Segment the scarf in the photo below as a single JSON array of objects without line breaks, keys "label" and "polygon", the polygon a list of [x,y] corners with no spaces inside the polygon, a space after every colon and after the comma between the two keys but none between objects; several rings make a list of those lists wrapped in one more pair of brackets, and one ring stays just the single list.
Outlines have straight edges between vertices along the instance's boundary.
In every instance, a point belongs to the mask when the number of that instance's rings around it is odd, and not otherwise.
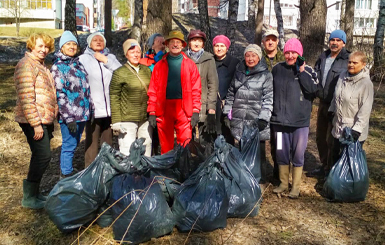
[{"label": "scarf", "polygon": [[197,62],[202,55],[204,51],[204,49],[202,49],[196,52],[191,50],[192,49],[188,49],[187,52],[188,56],[193,60],[196,62]]}]

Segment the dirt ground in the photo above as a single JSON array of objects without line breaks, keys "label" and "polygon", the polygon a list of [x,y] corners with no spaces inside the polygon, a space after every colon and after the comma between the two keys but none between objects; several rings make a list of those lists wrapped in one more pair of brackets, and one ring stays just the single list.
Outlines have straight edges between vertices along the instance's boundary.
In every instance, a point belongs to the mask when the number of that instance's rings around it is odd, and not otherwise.
[{"label": "dirt ground", "polygon": [[[304,173],[300,199],[292,200],[284,196],[280,197],[272,193],[273,185],[268,186],[264,194],[259,215],[253,218],[241,219],[228,219],[227,228],[211,232],[186,234],[179,233],[175,228],[171,235],[149,241],[144,244],[240,244],[244,245],[253,244],[385,244],[385,109],[385,88],[380,84],[375,84],[375,98],[370,127],[370,135],[364,146],[366,151],[370,176],[370,187],[366,200],[358,203],[332,203],[325,200],[320,194],[322,190],[323,179],[309,178]],[[77,239],[79,233],[62,234],[50,220],[44,210],[36,211],[22,208],[20,203],[22,198],[22,180],[26,177],[30,156],[30,151],[25,137],[17,123],[14,122],[15,91],[13,81],[14,64],[0,63],[1,88],[0,93],[0,244],[114,244],[113,235],[111,229],[103,229],[95,225]],[[42,185],[42,190],[47,194],[59,180],[59,158],[61,142],[60,128],[55,124],[54,138],[51,142],[53,156],[49,168],[43,178]],[[317,106],[315,102],[311,123],[308,148],[306,154],[305,171],[311,170],[320,165],[315,140],[315,118]],[[80,170],[84,167],[84,141],[82,141],[75,154],[74,167]]]}]

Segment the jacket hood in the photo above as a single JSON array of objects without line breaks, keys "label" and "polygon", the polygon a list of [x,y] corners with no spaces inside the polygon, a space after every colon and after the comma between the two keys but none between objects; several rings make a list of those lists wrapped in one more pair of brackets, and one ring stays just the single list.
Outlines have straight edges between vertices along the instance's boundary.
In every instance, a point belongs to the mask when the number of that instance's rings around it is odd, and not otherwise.
[{"label": "jacket hood", "polygon": [[364,67],[362,71],[356,75],[354,76],[350,76],[347,70],[340,75],[344,77],[344,81],[349,82],[356,83],[363,79],[369,77],[370,79],[369,70],[369,69],[365,67]]},{"label": "jacket hood", "polygon": [[[88,54],[93,56],[95,52],[96,51],[94,51],[89,47],[87,45],[86,51],[85,49],[84,54]],[[104,50],[100,52],[101,54],[108,55],[110,52],[108,48],[105,48]]]},{"label": "jacket hood", "polygon": [[64,54],[60,51],[58,51],[54,54],[53,63],[60,61],[71,61],[79,58],[78,57],[78,56],[71,57]]},{"label": "jacket hood", "polygon": [[[264,59],[261,59],[258,63],[257,65],[250,69],[249,68],[249,72],[247,75],[247,76],[252,75],[266,71],[268,71],[268,67]],[[246,69],[247,67],[245,63],[245,60],[242,60],[237,66],[237,71],[241,72],[246,74]]]},{"label": "jacket hood", "polygon": [[215,56],[214,55],[206,51],[204,51],[202,55],[197,62],[198,63],[203,63],[203,62],[211,59]]}]

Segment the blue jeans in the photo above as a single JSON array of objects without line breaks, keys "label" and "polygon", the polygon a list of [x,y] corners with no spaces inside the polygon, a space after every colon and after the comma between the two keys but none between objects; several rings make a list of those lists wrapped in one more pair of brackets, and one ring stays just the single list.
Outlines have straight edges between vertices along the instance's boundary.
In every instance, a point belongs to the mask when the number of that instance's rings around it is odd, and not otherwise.
[{"label": "blue jeans", "polygon": [[73,169],[72,163],[75,150],[80,141],[82,133],[84,129],[86,122],[77,122],[77,130],[75,133],[71,133],[65,123],[60,123],[61,132],[62,136],[62,145],[60,158],[60,162],[61,172],[63,175],[67,175],[71,173]]}]

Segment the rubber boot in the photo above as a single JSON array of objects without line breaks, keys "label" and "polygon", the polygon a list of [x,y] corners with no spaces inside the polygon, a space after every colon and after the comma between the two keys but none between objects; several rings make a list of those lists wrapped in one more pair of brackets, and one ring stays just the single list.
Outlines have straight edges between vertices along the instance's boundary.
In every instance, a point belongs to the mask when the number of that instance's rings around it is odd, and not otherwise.
[{"label": "rubber boot", "polygon": [[48,198],[48,196],[44,195],[43,194],[39,192],[39,189],[40,183],[36,185],[37,190],[36,192],[38,193],[37,198],[38,199],[42,201],[46,201]]},{"label": "rubber boot", "polygon": [[301,181],[303,169],[303,167],[293,167],[292,180],[292,186],[291,190],[289,194],[289,197],[295,199],[299,197]]},{"label": "rubber boot", "polygon": [[279,165],[279,172],[280,184],[278,188],[273,189],[273,192],[278,194],[288,190],[289,178],[289,165]]},{"label": "rubber boot", "polygon": [[34,209],[40,209],[44,208],[45,202],[45,201],[40,200],[36,197],[38,196],[39,183],[30,182],[26,180],[23,180],[23,193],[22,206],[27,208]]}]

